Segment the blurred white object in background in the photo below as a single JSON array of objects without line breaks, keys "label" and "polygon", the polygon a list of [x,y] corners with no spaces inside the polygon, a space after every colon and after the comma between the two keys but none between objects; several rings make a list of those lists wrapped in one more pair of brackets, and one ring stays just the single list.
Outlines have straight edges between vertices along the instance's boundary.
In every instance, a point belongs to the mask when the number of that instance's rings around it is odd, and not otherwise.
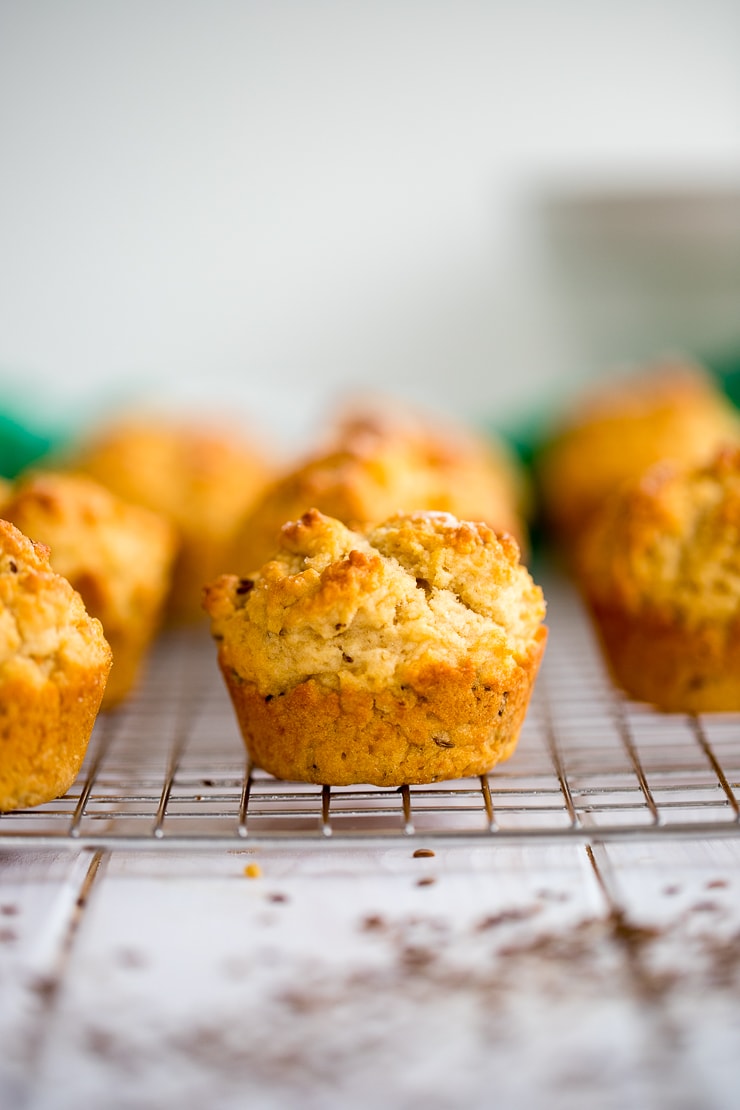
[{"label": "blurred white object in background", "polygon": [[606,184],[555,189],[542,201],[543,231],[563,319],[570,323],[573,340],[580,348],[579,364],[593,370],[613,369],[629,360],[642,363],[663,352],[687,353],[699,359],[740,362],[740,181],[689,184],[652,182],[642,188],[637,180],[618,188]]}]

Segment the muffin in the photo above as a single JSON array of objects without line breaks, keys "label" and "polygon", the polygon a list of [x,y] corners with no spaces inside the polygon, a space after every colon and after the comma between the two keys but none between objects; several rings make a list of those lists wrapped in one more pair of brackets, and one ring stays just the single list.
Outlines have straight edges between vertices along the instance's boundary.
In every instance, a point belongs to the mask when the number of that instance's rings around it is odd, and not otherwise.
[{"label": "muffin", "polygon": [[143,657],[159,627],[168,591],[176,541],[173,528],[164,518],[144,508],[124,502],[99,483],[85,476],[48,472],[21,477],[1,513],[29,537],[50,547],[52,569],[65,577],[80,594],[90,614],[100,619],[113,654],[113,665],[102,705],[106,710],[119,703],[130,692],[137,679]]},{"label": "muffin", "polygon": [[497,536],[486,524],[461,522],[447,513],[398,514],[363,535],[313,508],[281,529],[276,556],[250,577],[222,576],[204,591],[221,670],[252,762],[280,778],[334,785],[359,783],[393,786],[483,774],[511,754],[515,747],[546,642],[543,595],[519,560],[518,546],[509,536]]},{"label": "muffin", "polygon": [[449,512],[461,519],[482,519],[497,531],[507,531],[515,536],[521,549],[526,538],[526,521],[533,507],[529,478],[510,447],[502,438],[489,431],[485,436],[472,428],[404,407],[387,399],[347,406],[335,424],[335,444],[372,454],[374,443],[395,440],[415,444],[422,464],[430,468],[430,483],[440,501],[447,499],[448,505],[431,510]]},{"label": "muffin", "polygon": [[256,569],[270,557],[282,525],[314,507],[353,528],[363,529],[399,511],[421,510],[450,512],[460,518],[484,521],[496,531],[512,533],[522,547],[527,542],[523,511],[526,487],[520,470],[502,444],[480,438],[471,432],[438,428],[411,414],[396,415],[376,409],[352,414],[338,425],[328,448],[319,450],[272,483],[245,518],[235,538],[232,565],[246,572]]},{"label": "muffin", "polygon": [[581,585],[596,622],[614,678],[632,698],[650,702],[663,710],[695,713],[716,710],[740,710],[740,447],[721,450],[709,464],[698,467],[664,463],[652,468],[637,482],[628,485],[610,500],[586,538],[581,563]]},{"label": "muffin", "polygon": [[89,616],[80,597],[63,577],[51,571],[46,547],[35,544],[10,523],[0,519],[0,810],[7,811],[48,802],[67,791],[79,772],[104,691],[111,663],[111,653],[99,621]]},{"label": "muffin", "polygon": [[202,619],[201,593],[203,585],[231,566],[229,557],[236,527],[269,478],[270,468],[261,450],[234,428],[203,424],[196,419],[176,420],[141,416],[128,418],[101,431],[68,460],[69,465],[90,475],[126,501],[143,506],[168,518],[177,531],[179,543],[167,605],[167,618],[177,623]]},{"label": "muffin", "polygon": [[704,371],[690,364],[666,362],[597,389],[583,399],[569,420],[542,451],[537,467],[545,519],[565,548],[576,553],[580,540],[603,501],[624,482],[638,477],[649,467],[666,458],[690,464],[705,463],[725,441],[740,441],[740,422],[735,409]]}]

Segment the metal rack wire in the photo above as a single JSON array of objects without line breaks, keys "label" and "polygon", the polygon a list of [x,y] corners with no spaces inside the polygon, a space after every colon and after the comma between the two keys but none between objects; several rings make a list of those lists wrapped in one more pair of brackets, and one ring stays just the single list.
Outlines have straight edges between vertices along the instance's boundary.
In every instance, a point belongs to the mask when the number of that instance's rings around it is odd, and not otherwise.
[{"label": "metal rack wire", "polygon": [[508,763],[479,779],[388,789],[365,786],[333,788],[278,781],[246,764],[235,719],[217,668],[213,644],[204,628],[162,638],[153,653],[141,689],[125,708],[99,717],[82,772],[67,796],[33,810],[0,815],[0,843],[147,847],[240,847],[256,841],[287,839],[305,843],[324,838],[366,840],[398,837],[491,838],[565,837],[598,840],[638,837],[740,835],[740,714],[689,716],[659,713],[625,699],[610,683],[586,615],[568,584],[553,574],[545,580],[551,634],[546,657],[516,754]]}]

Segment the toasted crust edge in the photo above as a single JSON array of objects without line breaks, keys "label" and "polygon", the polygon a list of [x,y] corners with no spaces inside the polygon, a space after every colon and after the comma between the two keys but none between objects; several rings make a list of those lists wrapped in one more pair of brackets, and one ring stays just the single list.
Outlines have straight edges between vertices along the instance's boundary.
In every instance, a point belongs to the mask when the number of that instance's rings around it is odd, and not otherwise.
[{"label": "toasted crust edge", "polygon": [[467,660],[456,667],[441,663],[425,669],[412,686],[394,688],[375,693],[365,690],[336,691],[311,678],[300,683],[283,695],[263,697],[253,683],[241,680],[219,654],[219,662],[247,751],[254,764],[281,779],[337,786],[365,783],[383,787],[425,783],[484,774],[514,752],[547,640],[547,628],[541,625],[528,654],[506,681],[506,687],[487,680],[484,686]]},{"label": "toasted crust edge", "polygon": [[41,804],[65,794],[79,774],[103,695],[110,666],[110,656],[93,671],[88,667],[80,667],[62,681],[47,680],[35,688],[21,676],[7,676],[0,683],[0,813]]}]

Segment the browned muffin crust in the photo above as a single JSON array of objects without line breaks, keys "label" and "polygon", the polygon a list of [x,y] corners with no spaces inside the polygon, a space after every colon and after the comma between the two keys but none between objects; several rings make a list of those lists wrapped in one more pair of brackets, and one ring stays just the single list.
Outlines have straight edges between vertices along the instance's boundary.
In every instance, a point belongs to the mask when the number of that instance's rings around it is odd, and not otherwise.
[{"label": "browned muffin crust", "polygon": [[740,422],[735,408],[700,367],[684,362],[666,362],[644,368],[628,377],[597,386],[583,397],[561,430],[556,434],[539,459],[538,472],[545,516],[556,536],[567,550],[576,551],[581,538],[604,502],[623,482],[636,480],[651,466],[666,459],[696,465],[707,461],[724,442],[740,442]]},{"label": "browned muffin crust", "polygon": [[581,586],[596,620],[615,679],[632,697],[650,702],[665,710],[692,712],[740,709],[740,448],[726,448],[707,465],[695,468],[662,463],[648,471],[639,482],[626,486],[605,507],[585,541],[579,567]]},{"label": "browned muffin crust", "polygon": [[113,664],[102,707],[108,709],[120,703],[134,688],[146,652],[159,628],[169,587],[176,542],[174,529],[165,518],[139,506],[126,503],[96,481],[85,476],[50,472],[39,472],[20,477],[2,511],[27,536],[50,547],[52,569],[67,578],[81,596],[90,614],[99,618],[113,653]]},{"label": "browned muffin crust", "polygon": [[223,576],[206,589],[205,602],[218,648],[219,663],[252,761],[279,777],[336,785],[364,782],[388,786],[483,774],[514,750],[546,641],[543,595],[520,562],[514,539],[497,536],[487,525],[462,522],[446,513],[399,514],[363,535],[314,509],[283,527],[277,556],[251,577]]},{"label": "browned muffin crust", "polygon": [[79,772],[104,691],[112,658],[99,621],[88,616],[80,597],[65,579],[51,571],[46,547],[34,544],[9,522],[0,519],[0,809],[5,811],[44,803],[66,792]]},{"label": "browned muffin crust", "polygon": [[202,619],[201,592],[204,584],[231,567],[230,557],[236,528],[273,473],[265,452],[251,438],[232,425],[201,422],[195,417],[176,419],[160,416],[144,415],[127,417],[98,431],[67,463],[95,478],[125,501],[145,507],[166,517],[176,529],[179,541],[166,613],[173,622],[185,622]]}]

